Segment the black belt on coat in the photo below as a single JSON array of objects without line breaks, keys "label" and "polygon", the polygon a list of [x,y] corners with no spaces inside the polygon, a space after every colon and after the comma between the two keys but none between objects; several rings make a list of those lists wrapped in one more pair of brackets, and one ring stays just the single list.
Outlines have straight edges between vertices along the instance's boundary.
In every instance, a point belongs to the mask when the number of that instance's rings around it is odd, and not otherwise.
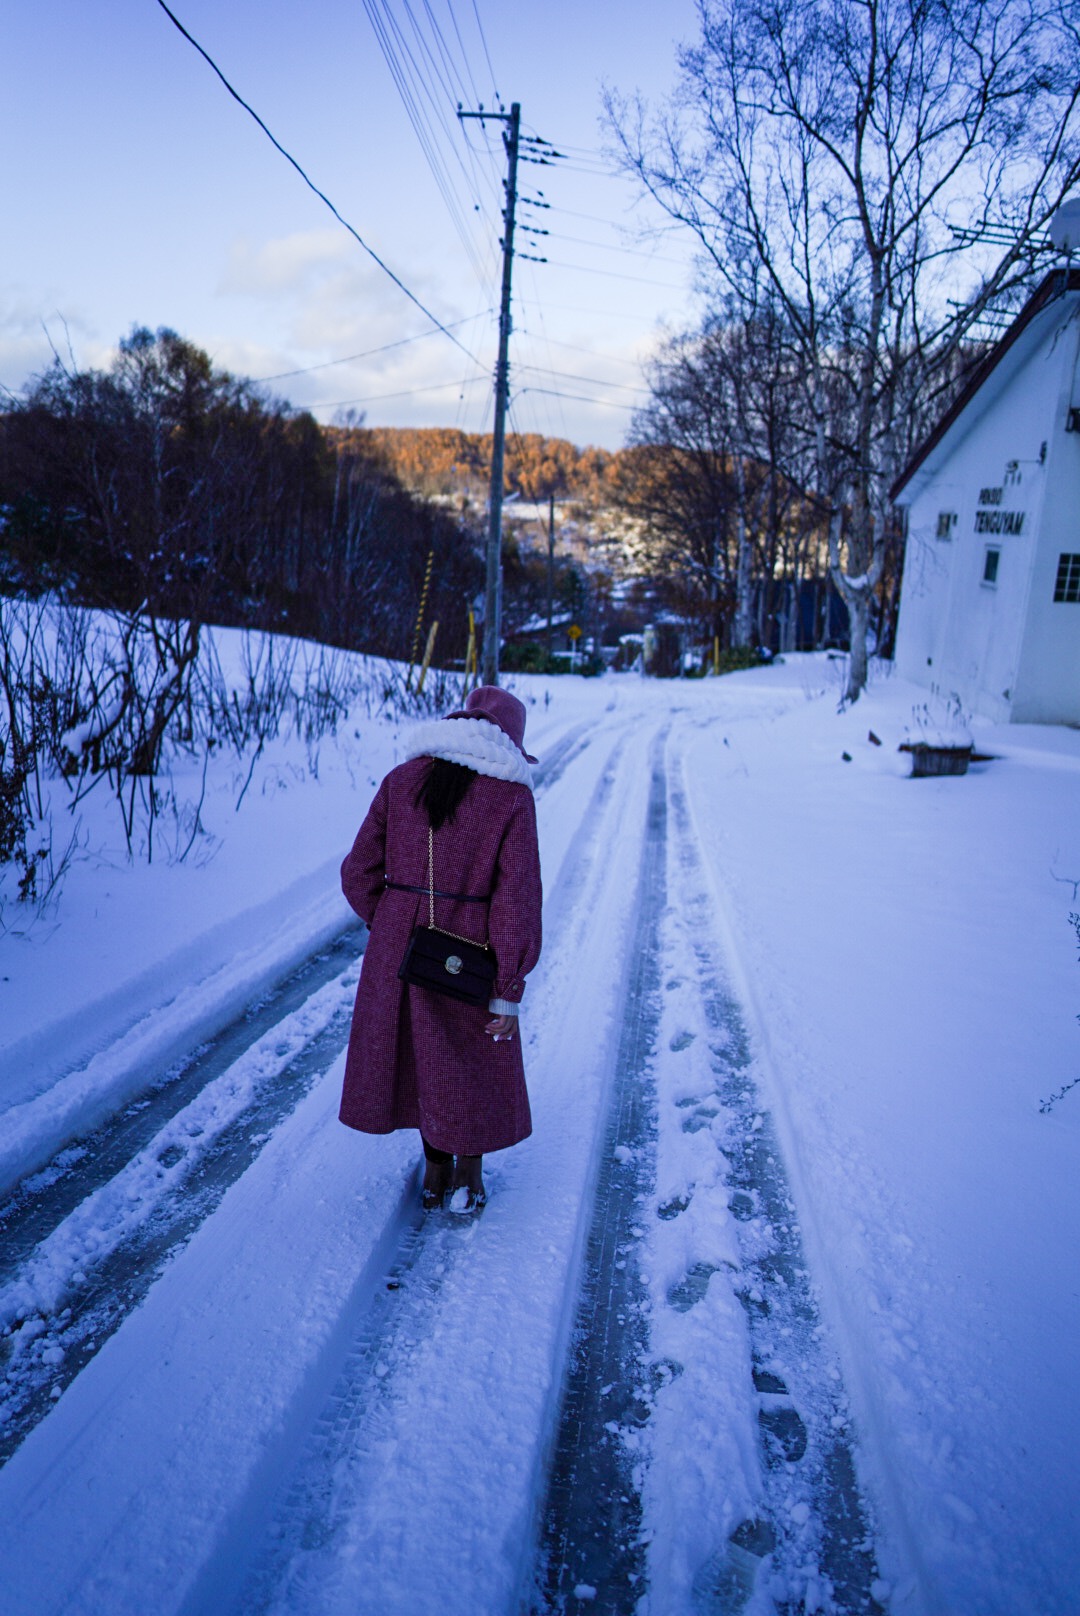
[{"label": "black belt on coat", "polygon": [[[490,902],[490,895],[481,896],[446,892],[434,889],[434,897],[459,902]],[[420,886],[400,883],[392,881],[388,876],[384,875],[384,884],[386,888],[427,895],[430,890],[428,886]]]}]

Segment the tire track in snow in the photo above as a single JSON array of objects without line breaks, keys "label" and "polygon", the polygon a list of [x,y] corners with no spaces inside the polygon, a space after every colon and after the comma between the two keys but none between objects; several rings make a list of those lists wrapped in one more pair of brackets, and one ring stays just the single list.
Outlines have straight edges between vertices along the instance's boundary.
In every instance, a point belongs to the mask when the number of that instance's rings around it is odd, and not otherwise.
[{"label": "tire track in snow", "polygon": [[[880,1616],[879,1582],[868,1518],[856,1479],[846,1404],[836,1365],[823,1339],[793,1204],[769,1118],[754,1084],[742,1015],[718,968],[707,897],[681,782],[676,778],[669,793],[676,832],[677,901],[693,939],[701,1004],[708,1029],[719,1112],[706,1095],[680,1125],[695,1133],[721,1114],[729,1205],[739,1233],[741,1267],[731,1282],[743,1307],[750,1350],[750,1382],[734,1395],[757,1417],[760,1502],[696,1569],[690,1594],[693,1610],[733,1616],[766,1598],[770,1609],[817,1609],[847,1616]],[[659,759],[654,762],[632,969],[614,1094],[543,1519],[539,1561],[529,1607],[532,1612],[666,1610],[667,1587],[650,1588],[651,1542],[659,1527],[641,1493],[645,1473],[654,1466],[650,1497],[665,1493],[664,1467],[686,1455],[656,1447],[649,1424],[659,1392],[684,1373],[684,1364],[657,1356],[649,1327],[657,1305],[684,1314],[698,1305],[725,1264],[698,1260],[664,1297],[650,1299],[638,1262],[638,1245],[654,1212],[671,1227],[693,1192],[655,1208],[655,1071],[661,1000],[659,921],[665,906],[666,781]],[[718,1388],[717,1409],[696,1409],[698,1421],[729,1420],[732,1387]],[[728,1490],[732,1478],[715,1475],[713,1489]]]},{"label": "tire track in snow", "polygon": [[[701,1000],[709,1030],[716,1098],[723,1109],[718,1144],[725,1158],[730,1210],[737,1223],[742,1270],[732,1280],[745,1313],[751,1352],[751,1384],[746,1393],[756,1407],[760,1446],[760,1507],[741,1521],[698,1571],[693,1586],[695,1610],[733,1616],[765,1594],[781,1609],[811,1608],[841,1616],[881,1616],[885,1594],[876,1564],[869,1516],[857,1482],[847,1404],[839,1371],[819,1317],[795,1207],[771,1118],[756,1087],[742,1012],[721,970],[709,892],[681,778],[675,779],[670,799],[677,835],[680,908],[693,938]],[[667,1297],[672,1306],[689,1309],[702,1296],[719,1267],[700,1261]],[[678,1206],[660,1213],[678,1216]]]},{"label": "tire track in snow", "polygon": [[641,1234],[642,1203],[654,1181],[655,1103],[648,1067],[659,1017],[658,921],[665,902],[666,788],[660,736],[654,748],[630,972],[614,1084],[587,1247],[583,1284],[575,1321],[545,1504],[534,1610],[588,1609],[620,1616],[644,1593],[645,1555],[641,1498],[634,1451],[635,1436],[648,1419],[651,1389],[644,1380],[649,1348],[646,1293],[633,1251]]},{"label": "tire track in snow", "polygon": [[348,1031],[357,976],[354,964],[316,992],[198,1091],[120,1170],[85,1197],[28,1255],[0,1288],[0,1463],[5,1462],[57,1398],[145,1296],[163,1268],[219,1204],[227,1189],[248,1167],[275,1128],[293,1110],[337,1054]]},{"label": "tire track in snow", "polygon": [[[166,1263],[213,1211],[280,1122],[292,1111],[347,1040],[358,962],[367,930],[353,923],[209,1042],[153,1080],[149,1089],[103,1128],[66,1146],[46,1167],[22,1180],[0,1206],[0,1467],[147,1292]],[[537,791],[549,789],[589,744],[588,725],[578,723],[559,738],[536,771]]]},{"label": "tire track in snow", "polygon": [[0,1285],[5,1284],[25,1259],[78,1205],[121,1171],[195,1096],[260,1039],[270,1033],[312,995],[361,956],[365,934],[361,925],[353,925],[268,991],[215,1038],[155,1078],[142,1096],[124,1107],[116,1118],[91,1134],[71,1141],[46,1167],[24,1178],[0,1204],[0,1236],[4,1244],[0,1264]]}]

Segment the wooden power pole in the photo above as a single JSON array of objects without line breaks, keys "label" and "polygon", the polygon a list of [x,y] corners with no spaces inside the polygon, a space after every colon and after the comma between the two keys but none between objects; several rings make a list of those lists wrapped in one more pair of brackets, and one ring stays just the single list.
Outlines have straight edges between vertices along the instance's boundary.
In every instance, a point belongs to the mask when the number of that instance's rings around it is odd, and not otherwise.
[{"label": "wooden power pole", "polygon": [[504,135],[508,166],[505,193],[502,281],[499,326],[499,343],[494,382],[494,421],[486,562],[485,612],[483,642],[483,684],[498,684],[501,625],[501,538],[506,415],[509,401],[509,375],[508,348],[511,325],[511,288],[520,127],[520,104],[514,101],[509,112],[458,112],[459,119],[495,120],[505,124]]},{"label": "wooden power pole", "polygon": [[547,574],[547,656],[550,664],[553,653],[553,609],[554,593],[555,497],[553,488],[549,493],[548,561]]}]

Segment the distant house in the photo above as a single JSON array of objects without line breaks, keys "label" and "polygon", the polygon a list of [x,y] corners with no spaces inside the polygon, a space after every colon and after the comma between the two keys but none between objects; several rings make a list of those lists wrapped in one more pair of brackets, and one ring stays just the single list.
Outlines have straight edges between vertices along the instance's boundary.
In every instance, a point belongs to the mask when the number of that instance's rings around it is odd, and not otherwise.
[{"label": "distant house", "polygon": [[[504,629],[504,639],[508,641],[516,641],[541,638],[547,635],[548,623],[547,614],[535,614],[526,621],[515,627]],[[567,611],[554,614],[550,621],[555,640],[561,648],[567,641],[567,631],[573,621],[573,614]]]},{"label": "distant house", "polygon": [[893,486],[892,498],[907,509],[907,544],[896,646],[896,668],[904,677],[959,699],[965,707],[999,721],[1080,723],[1080,270],[1058,270],[1047,276]]}]

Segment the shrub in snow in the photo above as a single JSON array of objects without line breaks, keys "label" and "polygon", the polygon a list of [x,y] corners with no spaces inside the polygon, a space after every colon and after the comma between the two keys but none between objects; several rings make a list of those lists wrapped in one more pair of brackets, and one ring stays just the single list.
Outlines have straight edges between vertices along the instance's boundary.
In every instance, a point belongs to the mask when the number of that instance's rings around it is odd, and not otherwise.
[{"label": "shrub in snow", "polygon": [[[129,854],[183,861],[206,831],[201,819],[211,757],[230,756],[237,762],[235,807],[239,808],[270,742],[295,738],[302,742],[310,775],[318,776],[320,746],[357,704],[398,717],[433,715],[462,705],[462,678],[433,669],[422,690],[404,668],[313,642],[259,631],[215,629],[142,612],[90,611],[48,596],[36,601],[0,599],[0,909],[5,895],[40,906],[55,893],[69,860],[86,841],[80,812],[88,796],[113,800]],[[196,783],[193,797],[176,783],[185,776]]]},{"label": "shrub in snow", "polygon": [[971,749],[973,745],[969,716],[963,708],[958,696],[953,695],[946,702],[934,693],[928,701],[912,708],[912,722],[903,732],[902,745],[908,750],[923,747],[945,750]]}]

